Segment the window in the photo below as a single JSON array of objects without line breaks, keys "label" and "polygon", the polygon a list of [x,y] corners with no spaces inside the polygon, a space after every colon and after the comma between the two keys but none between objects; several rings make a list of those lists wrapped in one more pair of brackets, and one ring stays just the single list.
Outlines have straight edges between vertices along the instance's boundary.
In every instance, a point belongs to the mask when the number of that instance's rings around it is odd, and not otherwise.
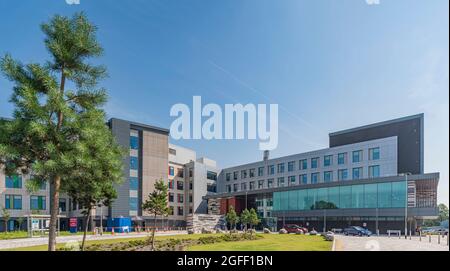
[{"label": "window", "polygon": [[207,178],[208,180],[212,180],[216,181],[217,179],[217,174],[216,172],[208,171],[207,172]]},{"label": "window", "polygon": [[284,173],[285,168],[285,164],[283,163],[281,163],[277,165],[277,173]]},{"label": "window", "polygon": [[254,169],[250,169],[249,172],[249,177],[251,178],[255,177],[255,169],[253,168]]},{"label": "window", "polygon": [[238,171],[234,171],[236,172],[233,172],[233,180],[237,180],[238,178]]},{"label": "window", "polygon": [[339,181],[343,181],[348,179],[348,170],[346,169],[342,169],[338,170],[338,179]]},{"label": "window", "polygon": [[317,184],[319,181],[319,173],[312,173],[311,176],[311,183],[313,184]]},{"label": "window", "polygon": [[241,191],[246,191],[247,189],[247,183],[241,183]]},{"label": "window", "polygon": [[169,176],[174,176],[175,175],[174,172],[174,167],[173,166],[169,166]]},{"label": "window", "polygon": [[184,182],[182,181],[177,181],[177,190],[183,190],[184,188]]},{"label": "window", "polygon": [[44,196],[31,196],[30,199],[30,209],[33,210],[46,210],[46,197]]},{"label": "window", "polygon": [[327,166],[331,166],[332,164],[332,155],[328,155],[324,156],[324,164],[325,168]]},{"label": "window", "polygon": [[174,180],[169,180],[168,184],[168,188],[170,189],[174,189]]},{"label": "window", "polygon": [[370,148],[369,151],[369,160],[379,160],[380,158],[380,148],[378,147],[374,148]]},{"label": "window", "polygon": [[273,165],[269,165],[268,168],[268,175],[272,175],[275,174],[275,166]]},{"label": "window", "polygon": [[20,195],[5,195],[5,209],[21,210],[22,208],[22,196]]},{"label": "window", "polygon": [[272,179],[268,179],[267,183],[267,187],[270,188],[274,187],[273,186],[274,179],[270,178]]},{"label": "window", "polygon": [[139,138],[136,136],[130,136],[130,149],[137,150],[139,149]]},{"label": "window", "polygon": [[254,190],[255,188],[255,182],[253,181],[249,183],[249,190]]},{"label": "window", "polygon": [[192,207],[189,207],[189,214],[192,214],[193,212],[193,211]]},{"label": "window", "polygon": [[207,192],[209,192],[216,193],[217,191],[216,185],[211,185],[207,184]]},{"label": "window", "polygon": [[260,189],[264,188],[264,180],[259,180],[258,183],[258,189]]},{"label": "window", "polygon": [[184,203],[184,195],[182,194],[177,194],[177,202],[180,203]]},{"label": "window", "polygon": [[183,216],[184,214],[184,210],[182,206],[178,206],[177,208],[177,212],[179,216]]},{"label": "window", "polygon": [[233,192],[231,190],[231,185],[227,185],[226,187],[226,191],[229,193]]},{"label": "window", "polygon": [[226,181],[230,181],[231,179],[231,173],[226,173]]},{"label": "window", "polygon": [[288,162],[288,172],[290,172],[294,171],[295,165],[295,161],[290,161],[292,162]]},{"label": "window", "polygon": [[292,186],[296,184],[296,176],[289,176],[288,178],[288,182],[290,186]]},{"label": "window", "polygon": [[130,157],[130,169],[133,170],[138,170],[138,158],[136,157]]},{"label": "window", "polygon": [[183,168],[179,168],[178,171],[178,172],[177,176],[181,178],[184,178],[184,169]]},{"label": "window", "polygon": [[189,194],[189,199],[188,197],[189,202],[191,202],[192,204],[193,200],[193,195],[191,194]]},{"label": "window", "polygon": [[379,165],[375,165],[373,166],[369,166],[369,178],[375,178],[380,177],[380,167]]},{"label": "window", "polygon": [[263,174],[264,170],[264,167],[259,167],[258,170],[258,174],[259,178],[261,176],[263,176],[264,172]]},{"label": "window", "polygon": [[192,178],[193,176],[193,169],[191,168],[189,168],[189,178]]},{"label": "window", "polygon": [[234,192],[238,192],[238,184],[233,184],[233,190]]},{"label": "window", "polygon": [[67,207],[66,204],[66,199],[64,198],[60,198],[59,201],[59,208],[61,212],[66,212]]},{"label": "window", "polygon": [[130,190],[138,190],[139,186],[138,178],[134,177],[130,177]]},{"label": "window", "polygon": [[247,170],[241,170],[241,179],[243,179],[247,178]]},{"label": "window", "polygon": [[176,149],[169,148],[169,154],[174,155],[176,155]]},{"label": "window", "polygon": [[355,179],[360,179],[364,176],[362,176],[363,172],[362,171],[362,167],[357,167],[359,168],[353,168],[352,173],[352,178]]},{"label": "window", "polygon": [[138,198],[134,197],[130,197],[129,200],[129,204],[130,210],[135,211],[139,210],[138,209]]},{"label": "window", "polygon": [[331,171],[327,171],[325,172],[324,173],[324,182],[331,182],[333,179],[333,172]]},{"label": "window", "polygon": [[279,177],[277,180],[277,186],[280,187],[284,187],[285,185],[284,181],[284,177]]},{"label": "window", "polygon": [[301,184],[307,184],[307,174],[303,174],[299,176]]},{"label": "window", "polygon": [[319,158],[312,158],[311,161],[311,168],[318,168]]},{"label": "window", "polygon": [[174,202],[174,193],[169,193],[168,201],[170,202]]},{"label": "window", "polygon": [[338,156],[338,165],[342,165],[346,163],[346,159],[347,153],[339,153]]},{"label": "window", "polygon": [[352,161],[353,163],[357,163],[362,161],[362,150],[357,150],[359,151],[353,151],[352,156]]},{"label": "window", "polygon": [[6,176],[5,179],[6,185],[5,183],[6,188],[22,188],[22,177],[16,174],[11,176]]},{"label": "window", "polygon": [[299,164],[300,170],[306,170],[307,168],[307,159],[302,159],[304,160],[300,160]]}]

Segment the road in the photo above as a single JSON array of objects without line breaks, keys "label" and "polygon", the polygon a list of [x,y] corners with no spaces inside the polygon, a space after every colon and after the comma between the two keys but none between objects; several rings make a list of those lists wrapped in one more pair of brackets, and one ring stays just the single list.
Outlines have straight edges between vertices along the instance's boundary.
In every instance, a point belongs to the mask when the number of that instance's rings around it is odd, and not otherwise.
[{"label": "road", "polygon": [[[5,250],[15,248],[43,245],[48,244],[48,237],[37,237],[35,238],[24,238],[18,239],[0,240],[0,250]],[[128,234],[121,234],[109,235],[111,234],[101,236],[99,235],[88,235],[85,240],[92,241],[97,240],[118,239],[125,238],[144,237],[148,236],[148,233],[132,233]],[[57,243],[78,242],[82,240],[82,235],[75,235],[73,236],[65,236],[57,237]],[[187,231],[171,231],[169,232],[157,232],[155,236],[165,236],[183,234],[187,234]]]},{"label": "road", "polygon": [[428,237],[422,237],[421,242],[419,237],[414,237],[410,240],[403,237],[400,238],[396,237],[380,236],[364,237],[336,235],[335,247],[335,251],[449,251],[449,246],[447,246],[447,238],[441,238],[441,243],[438,244],[438,236],[432,236],[431,243],[429,241]]}]

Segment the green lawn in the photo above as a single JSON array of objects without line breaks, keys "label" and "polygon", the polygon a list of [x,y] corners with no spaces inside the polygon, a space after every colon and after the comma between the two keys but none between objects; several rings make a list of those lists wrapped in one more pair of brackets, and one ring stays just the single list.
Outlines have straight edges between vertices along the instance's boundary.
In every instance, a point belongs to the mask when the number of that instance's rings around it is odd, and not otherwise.
[{"label": "green lawn", "polygon": [[[12,231],[8,232],[4,232],[0,233],[0,240],[6,240],[13,239],[26,238],[28,237],[28,233],[25,231]],[[67,231],[63,231],[59,233],[59,236],[81,235],[83,235],[83,232],[78,232],[74,234]],[[87,234],[92,236],[92,232],[88,232]],[[106,232],[103,234],[111,234],[107,232]]]},{"label": "green lawn", "polygon": [[228,242],[224,242],[212,244],[198,245],[190,247],[187,250],[194,251],[330,251],[332,246],[332,242],[326,241],[320,236],[297,235],[291,234],[286,234],[282,235],[278,234],[265,234],[263,239],[248,241]]},{"label": "green lawn", "polygon": [[[264,234],[262,239],[246,241],[226,242],[222,242],[214,244],[198,245],[187,248],[191,251],[330,251],[332,246],[332,242],[326,241],[320,236],[312,236],[288,234],[283,235],[277,234]],[[129,238],[113,239],[93,241],[87,241],[87,245],[100,244],[110,244],[123,242],[127,242],[133,240],[141,240],[147,237],[140,237],[138,238]],[[156,236],[157,240],[172,239],[193,239],[208,236],[212,236],[212,234],[198,234],[188,235],[182,234],[184,235],[162,236]],[[39,245],[41,246],[36,246],[12,249],[14,251],[47,251],[47,245]],[[56,248],[63,248],[65,244],[63,243],[58,243]]]}]

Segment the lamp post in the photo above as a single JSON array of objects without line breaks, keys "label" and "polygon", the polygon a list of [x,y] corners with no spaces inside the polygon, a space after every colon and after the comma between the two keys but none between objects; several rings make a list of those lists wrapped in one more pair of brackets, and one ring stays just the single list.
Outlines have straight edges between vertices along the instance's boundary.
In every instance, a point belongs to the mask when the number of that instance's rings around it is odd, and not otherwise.
[{"label": "lamp post", "polygon": [[411,174],[410,172],[408,172],[400,174],[400,176],[404,176],[405,178],[406,185],[405,192],[405,226],[404,224],[405,230],[405,239],[407,239],[407,234],[408,212],[408,175],[412,175]]}]

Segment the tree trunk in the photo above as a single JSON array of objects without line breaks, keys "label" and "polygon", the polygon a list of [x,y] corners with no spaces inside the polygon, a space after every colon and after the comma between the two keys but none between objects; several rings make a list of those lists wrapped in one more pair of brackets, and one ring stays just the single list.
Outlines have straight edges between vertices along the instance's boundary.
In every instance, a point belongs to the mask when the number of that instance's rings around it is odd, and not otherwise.
[{"label": "tree trunk", "polygon": [[83,237],[82,241],[81,250],[84,251],[85,247],[85,242],[88,229],[89,223],[89,221],[91,217],[91,209],[88,209],[87,214],[85,216],[85,221]]},{"label": "tree trunk", "polygon": [[60,188],[61,178],[60,176],[55,176],[52,181],[50,185],[51,187],[51,200],[50,219],[49,236],[48,251],[55,251],[56,249],[56,237],[59,208],[59,192]]},{"label": "tree trunk", "polygon": [[155,213],[154,218],[154,226],[152,231],[151,246],[151,250],[154,251],[155,236],[156,226],[156,219],[157,215]]}]

